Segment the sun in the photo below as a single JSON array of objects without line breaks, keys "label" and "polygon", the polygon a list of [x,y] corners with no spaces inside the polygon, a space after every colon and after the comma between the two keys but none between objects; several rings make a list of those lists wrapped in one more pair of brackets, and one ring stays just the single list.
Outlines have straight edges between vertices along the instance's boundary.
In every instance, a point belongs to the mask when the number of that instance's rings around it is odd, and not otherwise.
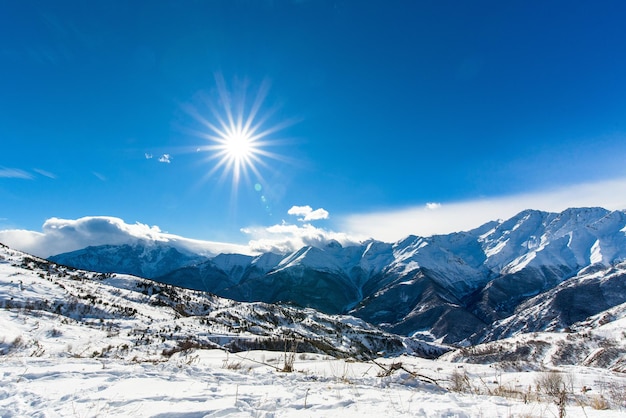
[{"label": "sun", "polygon": [[254,159],[260,150],[255,144],[256,139],[253,134],[246,129],[239,127],[235,127],[234,129],[228,128],[223,136],[217,141],[219,144],[216,148],[221,151],[220,153],[232,163],[238,163],[247,165],[251,163],[251,159]]},{"label": "sun", "polygon": [[254,151],[253,145],[250,139],[250,135],[245,132],[235,132],[229,135],[225,138],[225,145],[227,154],[230,159],[243,161],[247,160]]},{"label": "sun", "polygon": [[218,159],[218,163],[211,172],[210,174],[223,166],[225,171],[223,172],[231,172],[233,176],[233,183],[238,184],[242,174],[247,174],[248,170],[260,176],[257,164],[264,164],[260,156],[269,154],[260,148],[261,143],[259,141],[260,137],[248,128],[236,125],[223,126],[223,129],[214,129],[216,135],[209,135],[210,139],[216,144],[207,147],[207,150],[215,152],[211,159]]},{"label": "sun", "polygon": [[276,138],[271,138],[274,134],[294,122],[289,120],[266,126],[275,109],[260,112],[268,92],[269,84],[265,81],[258,90],[254,99],[251,104],[246,101],[246,89],[242,88],[238,95],[231,94],[226,87],[223,77],[216,76],[219,107],[213,101],[209,101],[211,113],[207,116],[201,115],[196,108],[189,107],[185,110],[190,114],[207,129],[202,132],[196,132],[197,135],[209,141],[209,145],[198,146],[197,151],[205,151],[210,153],[208,160],[215,163],[206,176],[209,177],[221,170],[222,178],[232,176],[233,189],[244,179],[249,180],[249,175],[254,174],[257,178],[262,179],[260,168],[268,168],[267,159],[284,159],[279,155],[266,149],[279,142]]}]

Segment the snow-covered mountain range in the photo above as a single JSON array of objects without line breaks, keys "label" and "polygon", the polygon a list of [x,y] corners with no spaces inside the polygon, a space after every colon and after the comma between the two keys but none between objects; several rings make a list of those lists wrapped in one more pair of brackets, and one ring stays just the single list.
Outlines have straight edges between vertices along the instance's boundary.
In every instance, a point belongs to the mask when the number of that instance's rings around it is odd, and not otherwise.
[{"label": "snow-covered mountain range", "polygon": [[[626,360],[626,302],[572,324],[566,332],[531,332],[505,320],[499,325],[519,335],[483,344],[457,349],[388,333],[353,316],[324,314],[309,308],[233,301],[203,292],[180,288],[124,274],[97,273],[69,268],[0,245],[0,357],[3,366],[0,378],[0,416],[229,416],[275,416],[298,417],[305,413],[317,416],[336,415],[339,409],[344,416],[411,417],[484,416],[486,410],[492,416],[554,416],[566,416],[617,417],[626,409],[625,385]],[[619,264],[611,270],[589,268],[572,281],[610,293],[621,271]],[[563,394],[558,400],[544,383],[551,377],[560,377],[556,384]],[[567,295],[569,278],[552,291]],[[537,312],[520,309],[520,320]],[[530,306],[547,311],[543,300]],[[562,326],[552,320],[555,329]]]},{"label": "snow-covered mountain range", "polygon": [[359,245],[343,247],[335,241],[320,247],[304,247],[290,254],[267,253],[258,255],[224,254],[201,260],[162,245],[157,248],[153,244],[113,247],[93,247],[52,257],[53,262],[103,272],[126,272],[152,277],[160,282],[214,293],[221,296],[241,301],[283,302],[316,309],[331,314],[350,314],[394,333],[450,343],[475,343],[503,338],[523,331],[561,330],[578,321],[626,301],[626,212],[592,208],[577,208],[554,214],[529,209],[505,221],[493,221],[469,231],[429,237],[410,236],[395,243],[368,241]]}]

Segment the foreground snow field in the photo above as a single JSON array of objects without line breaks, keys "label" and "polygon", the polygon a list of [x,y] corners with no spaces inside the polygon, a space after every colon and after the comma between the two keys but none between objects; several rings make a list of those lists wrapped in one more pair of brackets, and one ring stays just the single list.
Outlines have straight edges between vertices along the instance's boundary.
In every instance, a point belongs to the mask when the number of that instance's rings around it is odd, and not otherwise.
[{"label": "foreground snow field", "polygon": [[[282,353],[261,351],[233,354],[218,350],[198,350],[184,354],[179,353],[163,363],[111,361],[83,358],[3,358],[2,365],[0,395],[0,417],[63,417],[125,416],[144,417],[214,417],[218,416],[265,417],[375,416],[380,417],[542,417],[559,416],[556,404],[547,400],[540,402],[507,397],[457,393],[435,385],[422,382],[403,370],[381,378],[381,368],[371,363],[351,362],[313,354],[298,354],[292,373],[281,372],[257,362],[280,365]],[[624,409],[602,410],[593,409],[593,398],[580,395],[580,388],[584,385],[597,391],[597,396],[610,387],[609,383],[624,378],[599,370],[577,368],[566,371],[574,379],[573,388],[581,402],[570,401],[566,410],[567,416],[612,417],[624,416]],[[484,382],[486,388],[507,387],[523,392],[534,389],[536,373],[502,373],[488,366],[464,365],[473,383]],[[442,386],[449,386],[449,376],[458,368],[457,364],[407,357],[396,359],[380,359],[381,365],[400,361],[407,370],[420,372],[441,380]]]},{"label": "foreground snow field", "polygon": [[[617,417],[626,414],[625,334],[626,306],[620,306],[580,324],[581,330],[570,334],[548,333],[527,334],[501,342],[452,351],[435,361],[404,354],[419,350],[430,355],[446,347],[425,344],[382,332],[353,317],[321,315],[315,311],[261,304],[241,304],[198,292],[160,287],[146,280],[124,275],[110,276],[72,270],[0,246],[0,417],[216,417],[364,416],[387,417],[554,417],[562,416]],[[507,359],[507,349],[532,346],[534,357]],[[234,352],[236,347],[265,345],[279,351],[252,349]],[[565,400],[562,404],[548,383],[555,381]],[[295,352],[307,347],[316,348],[317,352]],[[376,360],[370,353],[385,349]]]}]

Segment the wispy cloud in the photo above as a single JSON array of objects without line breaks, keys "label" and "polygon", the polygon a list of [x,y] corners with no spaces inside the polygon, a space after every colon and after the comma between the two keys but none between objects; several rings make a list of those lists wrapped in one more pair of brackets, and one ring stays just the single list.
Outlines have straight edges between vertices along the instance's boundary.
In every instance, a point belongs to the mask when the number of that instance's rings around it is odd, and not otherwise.
[{"label": "wispy cloud", "polygon": [[328,219],[329,215],[329,212],[322,208],[317,209],[313,210],[311,206],[307,205],[303,206],[293,206],[286,212],[290,215],[301,216],[298,220],[302,222],[314,221],[315,220]]},{"label": "wispy cloud", "polygon": [[362,239],[373,238],[390,242],[394,242],[411,234],[423,236],[427,236],[473,229],[491,220],[506,219],[526,209],[534,209],[555,212],[559,212],[571,207],[600,206],[610,210],[626,209],[626,178],[580,184],[560,188],[529,193],[439,204],[429,203],[421,206],[368,213],[354,214],[338,217],[339,229],[353,236]]},{"label": "wispy cloud", "polygon": [[29,173],[25,171],[20,169],[12,168],[0,167],[0,178],[8,178],[29,179],[33,179],[33,176]]},{"label": "wispy cloud", "polygon": [[187,250],[206,255],[215,255],[219,253],[249,253],[249,249],[245,246],[232,244],[188,239],[175,235],[162,232],[158,226],[151,226],[139,223],[127,224],[121,219],[113,217],[84,217],[76,220],[53,218],[48,219],[44,224],[41,232],[15,229],[0,231],[0,241],[13,248],[43,257],[84,248],[88,246],[129,244],[136,243],[141,240],[152,242],[166,242],[177,248]]},{"label": "wispy cloud", "polygon": [[162,163],[167,163],[167,164],[171,163],[172,158],[170,154],[164,154],[157,160]]},{"label": "wispy cloud", "polygon": [[100,180],[103,181],[107,181],[107,178],[103,175],[100,173],[96,172],[92,172],[92,174]]},{"label": "wispy cloud", "polygon": [[56,175],[50,172],[40,169],[36,168],[32,170],[34,171],[41,175],[52,179],[56,179],[57,177]]},{"label": "wispy cloud", "polygon": [[145,153],[145,158],[148,159],[152,159],[153,157],[154,156],[150,153]]}]

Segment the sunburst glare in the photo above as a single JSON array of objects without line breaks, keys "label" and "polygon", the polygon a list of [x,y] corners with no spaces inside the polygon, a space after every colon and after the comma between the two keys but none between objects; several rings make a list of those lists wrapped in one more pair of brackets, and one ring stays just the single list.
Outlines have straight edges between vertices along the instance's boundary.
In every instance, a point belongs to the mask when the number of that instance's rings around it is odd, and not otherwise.
[{"label": "sunburst glare", "polygon": [[243,179],[249,182],[251,172],[257,179],[262,179],[260,167],[268,168],[267,159],[285,160],[284,156],[268,151],[267,148],[280,143],[279,139],[270,136],[292,124],[293,120],[283,121],[266,127],[270,118],[275,112],[276,108],[265,109],[261,115],[261,110],[269,89],[269,83],[265,81],[261,85],[250,106],[246,101],[246,89],[244,85],[235,97],[230,93],[223,78],[219,74],[216,78],[219,107],[212,101],[208,102],[210,113],[207,117],[200,114],[196,108],[186,107],[187,112],[203,125],[208,131],[194,133],[209,141],[209,145],[200,146],[196,150],[211,153],[208,159],[217,163],[206,174],[207,178],[221,170],[221,179],[231,176],[234,190]]}]

